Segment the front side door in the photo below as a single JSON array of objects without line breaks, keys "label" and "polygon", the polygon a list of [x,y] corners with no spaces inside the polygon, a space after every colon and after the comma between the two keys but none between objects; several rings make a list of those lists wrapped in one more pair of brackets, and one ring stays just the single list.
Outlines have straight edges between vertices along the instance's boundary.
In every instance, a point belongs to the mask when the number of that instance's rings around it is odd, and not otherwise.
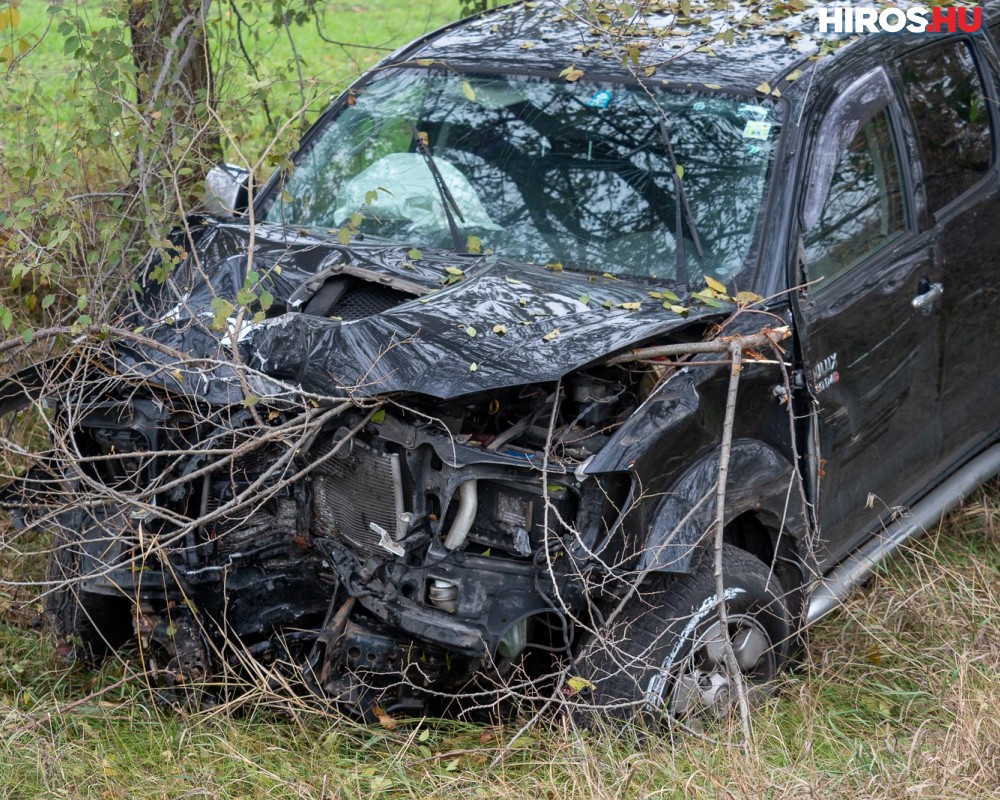
[{"label": "front side door", "polygon": [[901,109],[886,71],[879,67],[863,75],[843,80],[822,110],[813,131],[806,180],[801,190],[799,266],[808,284],[798,302],[807,376],[818,414],[819,471],[817,509],[820,531],[815,554],[821,567],[830,567],[921,490],[934,470],[940,453],[941,433],[937,412],[941,319],[938,262],[934,237],[918,232],[909,187],[910,155],[902,145]]},{"label": "front side door", "polygon": [[982,79],[993,71],[983,52],[967,37],[940,40],[900,56],[895,65],[920,150],[922,170],[918,188],[926,199],[932,235],[938,240],[942,269],[944,331],[941,412],[943,442],[942,465],[958,463],[993,440],[1000,421],[1000,371],[996,367],[992,340],[1000,328],[1000,180],[994,161],[993,123],[996,116],[990,114],[992,87]]}]

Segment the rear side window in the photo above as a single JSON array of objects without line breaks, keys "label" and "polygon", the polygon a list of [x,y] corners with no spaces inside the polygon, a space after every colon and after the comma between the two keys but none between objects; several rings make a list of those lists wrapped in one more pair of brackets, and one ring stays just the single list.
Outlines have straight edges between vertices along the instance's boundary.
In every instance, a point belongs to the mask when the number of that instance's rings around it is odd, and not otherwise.
[{"label": "rear side window", "polygon": [[922,49],[901,59],[900,68],[906,98],[916,124],[924,168],[927,201],[931,211],[937,211],[972,187],[990,168],[992,147],[989,114],[981,81],[968,41],[957,40]]},{"label": "rear side window", "polygon": [[817,289],[821,289],[900,235],[906,228],[899,165],[887,111],[882,110],[863,126],[840,154],[834,169],[832,181],[818,221],[803,235],[806,273],[811,281],[822,279]]}]

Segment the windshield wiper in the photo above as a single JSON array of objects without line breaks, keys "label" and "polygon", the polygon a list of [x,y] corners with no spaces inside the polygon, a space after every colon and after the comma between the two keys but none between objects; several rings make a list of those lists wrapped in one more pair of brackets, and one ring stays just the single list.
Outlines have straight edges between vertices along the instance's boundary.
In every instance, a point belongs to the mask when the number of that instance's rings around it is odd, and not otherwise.
[{"label": "windshield wiper", "polygon": [[676,251],[677,255],[676,266],[677,278],[685,284],[688,283],[686,264],[686,256],[683,241],[683,224],[686,223],[699,258],[704,258],[704,254],[693,215],[689,206],[685,190],[678,169],[678,164],[670,140],[669,134],[664,117],[660,115],[659,120],[659,128],[670,162],[678,201],[676,205]]},{"label": "windshield wiper", "polygon": [[464,224],[465,221],[456,201],[447,186],[431,153],[426,139],[421,137],[414,123],[409,122],[418,149],[423,157],[431,173],[442,203],[456,252],[462,255],[466,250],[465,245],[455,219],[455,213]]}]

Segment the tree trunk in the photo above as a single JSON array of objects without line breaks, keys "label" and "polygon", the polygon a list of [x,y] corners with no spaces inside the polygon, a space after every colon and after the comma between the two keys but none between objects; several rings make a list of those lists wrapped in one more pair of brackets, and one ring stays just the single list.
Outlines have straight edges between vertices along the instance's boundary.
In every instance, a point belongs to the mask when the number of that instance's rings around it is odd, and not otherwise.
[{"label": "tree trunk", "polygon": [[183,188],[199,181],[204,170],[222,159],[219,131],[206,109],[214,100],[213,79],[205,23],[211,0],[132,0],[129,15],[132,52],[136,70],[135,83],[137,108],[149,125],[153,136],[139,145],[137,161],[140,171],[154,169],[159,173],[165,165],[173,173],[183,160],[188,167],[195,161],[200,161],[192,175],[179,180]]}]

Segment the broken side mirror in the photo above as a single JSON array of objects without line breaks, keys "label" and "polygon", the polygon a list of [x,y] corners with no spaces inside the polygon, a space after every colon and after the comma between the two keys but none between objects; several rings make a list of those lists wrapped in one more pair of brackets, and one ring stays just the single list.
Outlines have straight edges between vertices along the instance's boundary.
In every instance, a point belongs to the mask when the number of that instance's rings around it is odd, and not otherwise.
[{"label": "broken side mirror", "polygon": [[205,209],[210,214],[221,217],[234,217],[246,213],[249,203],[248,182],[250,171],[234,164],[220,163],[212,168],[207,174],[205,180]]}]

